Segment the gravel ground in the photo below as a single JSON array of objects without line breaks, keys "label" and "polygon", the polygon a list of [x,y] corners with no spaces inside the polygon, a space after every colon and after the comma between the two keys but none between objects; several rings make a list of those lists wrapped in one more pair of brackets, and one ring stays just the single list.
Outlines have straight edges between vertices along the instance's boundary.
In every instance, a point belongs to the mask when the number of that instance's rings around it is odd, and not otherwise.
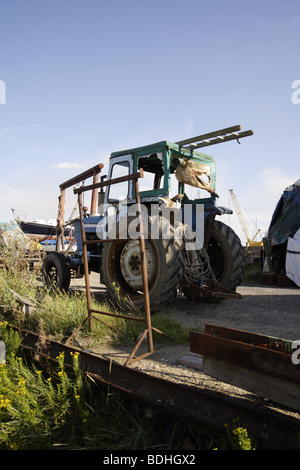
[{"label": "gravel ground", "polygon": [[287,339],[294,340],[300,339],[300,288],[281,288],[276,286],[256,285],[242,285],[237,288],[237,292],[241,294],[242,299],[227,299],[217,304],[197,303],[192,302],[184,296],[179,297],[173,305],[167,309],[165,313],[169,315],[175,320],[191,328],[194,326],[203,327],[207,323],[211,323],[224,326]]}]

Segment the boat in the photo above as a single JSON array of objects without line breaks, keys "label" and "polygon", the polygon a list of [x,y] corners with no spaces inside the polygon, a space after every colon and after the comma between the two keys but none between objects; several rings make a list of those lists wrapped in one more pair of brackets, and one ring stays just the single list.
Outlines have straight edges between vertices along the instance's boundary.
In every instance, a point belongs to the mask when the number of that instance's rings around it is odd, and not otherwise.
[{"label": "boat", "polygon": [[[32,221],[29,221],[16,217],[16,210],[12,208],[12,211],[15,221],[26,236],[40,243],[49,240],[56,240],[57,236],[57,221],[54,219],[36,219]],[[72,235],[72,227],[69,225],[67,225],[64,230],[64,235],[65,239],[69,239]]]},{"label": "boat", "polygon": [[26,221],[19,221],[18,223],[21,229],[28,237],[38,239],[38,241],[42,241],[48,239],[56,239],[56,225],[45,221],[45,222],[34,221],[30,222]]},{"label": "boat", "polygon": [[[38,219],[29,221],[16,217],[15,211],[16,210],[12,209],[15,221],[17,225],[23,234],[29,239],[40,244],[40,249],[47,252],[50,251],[56,251],[57,247],[56,245],[57,235],[57,221],[54,219]],[[66,224],[63,231],[64,237],[64,249],[67,249],[70,245],[72,241],[73,230],[71,224]],[[76,244],[72,243],[72,250],[76,248]]]},{"label": "boat", "polygon": [[[56,230],[56,221],[39,220],[35,220],[30,222],[22,220],[18,222],[21,229],[28,237],[40,242],[47,240],[56,240],[57,233]],[[64,232],[65,238],[69,238],[71,234],[71,226],[66,226]]]}]

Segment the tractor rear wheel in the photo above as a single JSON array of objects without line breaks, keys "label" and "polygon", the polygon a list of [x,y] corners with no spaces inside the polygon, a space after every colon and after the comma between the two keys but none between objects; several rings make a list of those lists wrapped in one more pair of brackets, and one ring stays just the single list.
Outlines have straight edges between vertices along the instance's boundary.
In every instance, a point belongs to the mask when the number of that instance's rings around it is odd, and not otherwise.
[{"label": "tractor rear wheel", "polygon": [[215,275],[218,282],[224,287],[233,291],[240,285],[244,274],[244,251],[239,238],[231,228],[222,222],[215,219],[207,250],[210,261],[211,267]]},{"label": "tractor rear wheel", "polygon": [[[206,252],[206,255],[209,259],[210,268],[216,281],[224,287],[233,291],[235,291],[237,287],[241,283],[244,272],[244,251],[239,238],[236,234],[230,227],[219,221],[215,220],[214,223]],[[221,299],[213,298],[209,295],[205,295],[203,292],[195,293],[195,291],[191,290],[188,285],[183,285],[183,293],[189,298],[191,298],[196,301],[214,302],[220,302]],[[200,256],[200,252],[195,254],[196,258]]]},{"label": "tractor rear wheel", "polygon": [[[146,261],[146,266],[148,277],[148,282],[150,306],[151,311],[155,311],[159,308],[168,304],[177,296],[177,290],[180,285],[182,275],[183,267],[181,260],[181,242],[175,238],[173,226],[162,217],[148,217],[148,237],[145,241]],[[127,240],[127,233],[123,241],[114,241],[104,244],[101,267],[101,275],[102,281],[106,286],[108,296],[115,302],[126,299],[135,306],[143,309],[144,303],[142,271],[139,239],[133,239]],[[155,239],[150,238],[151,234],[151,224],[159,224],[159,238]],[[162,237],[166,232],[170,235],[166,240]],[[118,238],[122,238],[120,233]]]}]

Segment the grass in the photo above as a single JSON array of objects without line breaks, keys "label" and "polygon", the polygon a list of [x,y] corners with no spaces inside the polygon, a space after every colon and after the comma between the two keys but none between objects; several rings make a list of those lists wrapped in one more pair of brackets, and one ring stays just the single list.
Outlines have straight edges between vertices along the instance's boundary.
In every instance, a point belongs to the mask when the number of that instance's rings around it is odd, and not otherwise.
[{"label": "grass", "polygon": [[[47,338],[64,341],[87,316],[87,301],[85,292],[75,291],[67,293],[46,291],[39,283],[39,271],[32,271],[29,267],[26,250],[17,242],[0,246],[0,257],[2,264],[0,271],[0,304],[6,305],[6,311],[0,314],[0,337],[4,340],[6,347],[6,364],[0,365],[0,450],[9,449],[148,449],[170,449],[180,447],[188,431],[183,432],[178,422],[161,421],[157,414],[134,400],[103,390],[95,389],[91,380],[81,375],[79,368],[78,355],[73,355],[73,371],[71,375],[65,371],[63,355],[58,356],[58,366],[40,370],[34,362],[23,357],[18,334],[9,331],[8,324],[33,331]],[[92,333],[87,321],[79,334],[101,342],[112,341],[123,343],[134,343],[146,326],[142,323],[103,315],[101,318],[111,324],[113,329],[95,320]],[[160,314],[155,314],[152,320],[153,326],[180,341],[186,341],[189,335],[177,324]],[[93,297],[93,309],[109,312],[115,310],[106,302],[99,302]],[[23,310],[22,305],[12,291],[29,300],[35,307],[28,312]]]},{"label": "grass", "polygon": [[[54,338],[58,341],[63,341],[76,329],[87,316],[87,301],[85,292],[76,291],[64,292],[52,292],[40,289],[34,279],[34,274],[23,272],[21,277],[18,272],[10,273],[0,270],[0,303],[7,306],[7,312],[1,317],[16,326]],[[133,321],[101,314],[97,316],[109,324],[112,328],[98,321],[93,321],[93,330],[89,330],[87,321],[80,332],[80,335],[89,336],[96,341],[105,342],[110,341],[127,344],[135,342],[140,334],[145,328],[145,323]],[[159,312],[151,317],[151,325],[180,342],[188,341],[188,331],[179,324]],[[106,312],[115,312],[115,308],[105,301],[100,302],[92,297],[92,305],[95,310]],[[12,290],[34,303],[34,308],[29,313],[23,312],[22,305],[14,295]],[[154,337],[156,337],[162,342],[164,337],[154,333]],[[120,311],[124,315],[132,313]]]},{"label": "grass", "polygon": [[[2,269],[0,269],[0,303],[7,306],[7,312],[2,315],[3,320],[7,320],[13,325],[53,338],[58,341],[62,341],[68,337],[87,316],[87,301],[85,292],[78,291],[62,292],[51,292],[42,287],[39,281],[39,271],[30,269],[28,261],[28,246],[24,245],[24,238],[11,238],[8,243],[0,243],[0,259],[2,263]],[[145,323],[128,320],[110,316],[100,315],[101,319],[108,323],[112,328],[97,321],[93,321],[93,332],[89,331],[88,321],[81,330],[79,334],[88,335],[96,341],[114,341],[120,343],[134,343],[145,328]],[[163,332],[177,341],[182,342],[188,341],[188,331],[178,323],[160,313],[156,313],[151,320],[152,326]],[[100,302],[92,297],[92,307],[96,310],[107,312],[115,312],[115,307],[104,301]],[[34,308],[25,313],[22,305],[12,291],[24,297],[34,304]],[[42,262],[43,253],[35,251],[36,247],[31,245],[29,249],[31,250],[30,256],[34,256]],[[124,311],[125,300],[121,298],[119,303],[122,314],[132,315],[130,311]],[[154,338],[164,342],[164,336],[154,333]],[[133,312],[134,316],[141,315],[141,312]]]}]

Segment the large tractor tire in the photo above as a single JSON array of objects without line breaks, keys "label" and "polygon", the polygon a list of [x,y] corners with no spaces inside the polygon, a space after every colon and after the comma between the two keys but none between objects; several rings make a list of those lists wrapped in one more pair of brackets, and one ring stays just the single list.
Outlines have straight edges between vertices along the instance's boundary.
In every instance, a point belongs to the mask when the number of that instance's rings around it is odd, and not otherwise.
[{"label": "large tractor tire", "polygon": [[[148,217],[149,228],[148,232],[149,236],[145,239],[146,261],[150,306],[152,312],[170,303],[177,295],[177,291],[180,285],[183,269],[183,265],[181,259],[181,245],[180,240],[175,239],[173,227],[163,217]],[[103,249],[101,267],[101,277],[102,281],[106,286],[108,295],[114,302],[118,302],[122,298],[126,303],[126,299],[136,307],[144,309],[144,302],[143,285],[140,252],[140,246],[139,239],[126,240],[115,242],[105,243]],[[155,239],[151,239],[151,223],[159,224],[159,238]],[[167,240],[162,238],[162,234],[165,234],[169,230],[170,235]]]},{"label": "large tractor tire", "polygon": [[71,276],[70,271],[70,267],[65,256],[61,253],[54,252],[52,253],[48,253],[44,261],[42,271],[43,284],[48,288],[55,291],[59,290],[67,292],[69,288]]},{"label": "large tractor tire", "polygon": [[[211,279],[216,281],[224,287],[233,291],[235,291],[237,287],[241,283],[244,272],[244,251],[239,238],[236,234],[230,227],[219,221],[215,220],[214,223],[206,252],[206,255],[209,260],[208,264],[204,259],[206,270],[210,264],[212,274]],[[221,299],[213,298],[209,295],[206,295],[202,292],[196,292],[187,285],[183,285],[183,293],[188,297],[196,301],[213,302],[220,302]],[[202,259],[200,252],[194,254],[195,257],[199,256]],[[208,270],[206,274],[210,271]]]},{"label": "large tractor tire", "polygon": [[230,227],[215,219],[207,250],[211,266],[217,280],[222,286],[233,291],[239,286],[243,278],[245,262],[244,251],[239,238],[236,234]]}]

